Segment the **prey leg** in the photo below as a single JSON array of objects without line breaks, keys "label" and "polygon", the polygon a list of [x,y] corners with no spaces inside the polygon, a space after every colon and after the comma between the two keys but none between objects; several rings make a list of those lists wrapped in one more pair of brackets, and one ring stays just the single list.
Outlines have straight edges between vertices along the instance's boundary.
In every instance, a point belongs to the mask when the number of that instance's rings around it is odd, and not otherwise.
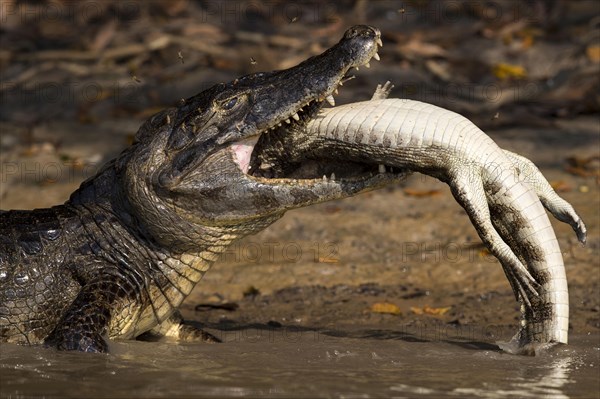
[{"label": "prey leg", "polygon": [[587,233],[585,225],[580,217],[569,203],[556,194],[556,193],[549,183],[536,166],[528,159],[520,155],[504,150],[504,152],[515,166],[519,172],[519,176],[528,184],[532,187],[540,199],[545,208],[559,220],[570,225],[576,233],[579,241],[585,245]]},{"label": "prey leg", "polygon": [[449,184],[454,197],[467,213],[482,240],[493,254],[498,258],[515,293],[520,295],[524,301],[526,306],[531,307],[529,300],[530,295],[538,296],[536,288],[538,284],[530,273],[510,247],[502,238],[493,225],[483,184],[478,173],[471,173],[461,170],[449,179]]},{"label": "prey leg", "polygon": [[387,99],[391,91],[394,87],[394,86],[390,81],[386,81],[386,83],[382,85],[380,84],[379,83],[375,91],[372,96],[371,100]]}]

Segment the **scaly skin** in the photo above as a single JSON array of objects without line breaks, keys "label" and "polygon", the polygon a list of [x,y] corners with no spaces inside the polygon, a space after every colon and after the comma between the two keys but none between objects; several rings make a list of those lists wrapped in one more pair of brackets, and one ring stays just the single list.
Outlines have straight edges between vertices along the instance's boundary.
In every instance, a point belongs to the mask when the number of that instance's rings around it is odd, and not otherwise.
[{"label": "scaly skin", "polygon": [[522,301],[524,314],[521,331],[515,337],[517,350],[527,352],[547,343],[567,343],[569,312],[567,283],[561,252],[542,203],[559,219],[572,225],[581,241],[585,242],[586,231],[583,222],[570,205],[556,194],[536,167],[525,158],[501,149],[486,135],[467,119],[453,112],[422,102],[398,99],[383,99],[389,91],[379,87],[372,100],[322,110],[318,116],[307,124],[307,139],[303,144],[316,157],[344,158],[378,163],[385,166],[420,172],[436,177],[449,185],[456,200],[466,211],[484,243],[500,261],[518,299]]},{"label": "scaly skin", "polygon": [[81,186],[64,205],[42,210],[0,212],[0,341],[24,344],[43,344],[60,349],[93,352],[107,352],[108,344],[104,337],[126,339],[147,333],[168,335],[178,338],[212,338],[183,324],[175,316],[177,308],[219,255],[235,240],[263,229],[282,216],[287,210],[356,194],[397,180],[400,175],[367,176],[336,182],[325,182],[320,179],[264,179],[247,174],[250,152],[259,137],[282,125],[298,126],[320,109],[322,101],[334,91],[348,70],[366,63],[375,55],[381,42],[379,30],[366,26],[357,26],[348,30],[337,44],[323,53],[287,70],[249,75],[226,84],[218,84],[175,107],[156,114],[140,128],[133,145]]},{"label": "scaly skin", "polygon": [[[398,181],[412,170],[428,171],[454,184],[456,197],[471,213],[476,228],[502,261],[510,280],[535,311],[538,283],[551,294],[555,282],[541,281],[544,262],[550,262],[550,277],[555,280],[560,270],[550,258],[536,259],[525,249],[538,248],[545,233],[531,229],[532,236],[516,235],[518,242],[497,240],[508,233],[501,228],[518,216],[529,229],[531,220],[522,212],[540,208],[529,191],[525,190],[533,205],[517,197],[520,191],[511,192],[514,201],[507,201],[502,180],[478,158],[472,158],[468,145],[461,149],[443,142],[451,168],[439,168],[439,159],[426,153],[404,152],[405,160],[386,144],[385,132],[362,145],[357,135],[329,141],[327,126],[315,130],[310,123],[317,116],[324,100],[333,103],[333,94],[351,68],[369,63],[381,43],[379,30],[365,25],[350,28],[339,42],[327,51],[287,70],[253,74],[211,88],[150,118],[139,130],[133,145],[81,186],[64,205],[42,210],[0,212],[0,341],[45,345],[64,350],[106,352],[109,342],[105,338],[126,339],[148,334],[186,339],[216,340],[202,331],[182,324],[176,310],[214,261],[234,240],[260,231],[282,216],[287,210],[349,196]],[[544,179],[534,173],[534,187],[543,194],[547,205],[567,220],[572,216],[548,190]],[[505,166],[509,157],[524,170],[537,170],[527,161],[510,154],[501,159],[495,150],[490,153]],[[557,328],[544,322],[539,323],[541,342]],[[403,166],[376,174],[379,163]],[[480,216],[486,200],[493,211],[489,218]],[[565,303],[546,298],[541,290],[542,303]],[[374,97],[385,97],[390,90],[382,88]],[[467,194],[486,195],[483,202]],[[540,249],[544,257],[551,252],[545,246]],[[565,315],[552,307],[553,314]],[[336,179],[321,178],[336,174]],[[385,146],[372,146],[381,141]]]}]

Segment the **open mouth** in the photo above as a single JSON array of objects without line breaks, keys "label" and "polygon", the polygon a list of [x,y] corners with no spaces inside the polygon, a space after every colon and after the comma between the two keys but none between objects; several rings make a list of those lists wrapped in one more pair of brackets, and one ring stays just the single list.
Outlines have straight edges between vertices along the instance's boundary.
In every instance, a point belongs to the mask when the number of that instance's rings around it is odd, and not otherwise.
[{"label": "open mouth", "polygon": [[314,157],[313,151],[307,151],[305,156],[297,152],[290,156],[291,147],[298,148],[297,143],[289,144],[295,140],[290,138],[294,133],[301,142],[304,127],[310,120],[316,117],[326,101],[330,106],[335,107],[334,95],[338,93],[338,88],[355,77],[347,74],[353,68],[357,69],[362,66],[370,67],[369,62],[372,58],[379,60],[378,49],[382,44],[381,39],[377,36],[373,52],[362,63],[349,66],[341,79],[336,82],[330,91],[315,96],[290,114],[283,117],[255,136],[233,143],[230,147],[234,161],[241,171],[250,178],[266,183],[294,183],[322,181],[352,181],[363,180],[377,176],[395,177],[398,172],[384,165],[342,160],[337,157]]},{"label": "open mouth", "polygon": [[[300,129],[312,118],[316,116],[323,105],[324,98],[316,98],[307,102],[293,113],[291,117],[284,118],[279,122],[275,122],[272,126],[252,137],[236,142],[231,145],[234,160],[243,173],[256,177],[272,177],[260,172],[270,169],[269,163],[260,162],[260,149],[267,150],[270,143],[274,142],[273,137],[278,136],[280,137]],[[328,94],[325,98],[328,103],[334,105],[333,94]],[[261,142],[257,148],[259,141]]]}]

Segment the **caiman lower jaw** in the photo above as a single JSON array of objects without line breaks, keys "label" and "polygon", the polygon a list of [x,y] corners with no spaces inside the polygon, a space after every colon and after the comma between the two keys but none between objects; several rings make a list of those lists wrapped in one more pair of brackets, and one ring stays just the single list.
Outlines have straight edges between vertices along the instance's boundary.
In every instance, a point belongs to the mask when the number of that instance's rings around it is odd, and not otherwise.
[{"label": "caiman lower jaw", "polygon": [[237,142],[230,146],[232,160],[246,178],[262,184],[277,185],[299,185],[310,186],[335,183],[346,184],[364,183],[368,186],[385,182],[389,182],[401,179],[405,175],[403,171],[376,164],[361,164],[353,162],[348,162],[328,160],[307,160],[297,169],[289,173],[267,177],[260,173],[263,171],[251,170],[251,157],[259,136],[256,136]]}]

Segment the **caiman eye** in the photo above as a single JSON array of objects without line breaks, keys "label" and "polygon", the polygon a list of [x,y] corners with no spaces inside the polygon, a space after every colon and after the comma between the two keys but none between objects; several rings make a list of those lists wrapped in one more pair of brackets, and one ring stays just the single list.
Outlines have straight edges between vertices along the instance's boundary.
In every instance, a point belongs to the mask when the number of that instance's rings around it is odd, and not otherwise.
[{"label": "caiman eye", "polygon": [[236,97],[234,97],[230,99],[223,103],[222,108],[225,110],[230,110],[237,104],[238,98]]}]

